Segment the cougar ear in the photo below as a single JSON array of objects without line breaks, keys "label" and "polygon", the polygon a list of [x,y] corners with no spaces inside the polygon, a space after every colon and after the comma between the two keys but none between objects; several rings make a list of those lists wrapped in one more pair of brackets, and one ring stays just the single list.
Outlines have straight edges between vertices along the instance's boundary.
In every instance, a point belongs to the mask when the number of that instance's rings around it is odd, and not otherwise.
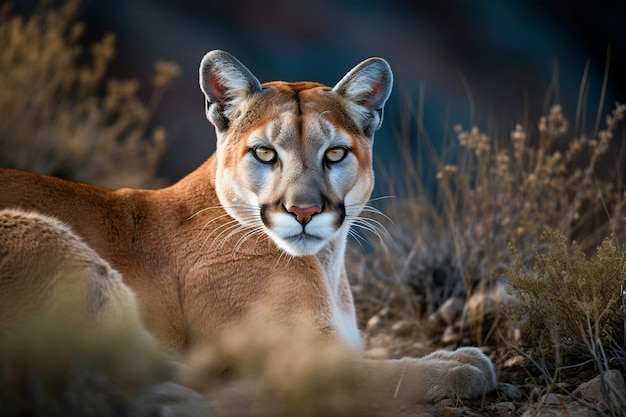
[{"label": "cougar ear", "polygon": [[334,87],[332,91],[348,99],[353,116],[362,127],[365,134],[369,137],[373,137],[374,132],[380,128],[382,122],[384,106],[391,92],[393,83],[393,75],[389,65],[383,58],[369,58],[356,66],[341,79]]},{"label": "cougar ear", "polygon": [[227,52],[219,50],[213,50],[206,54],[200,63],[199,78],[200,87],[206,98],[206,116],[218,131],[226,130],[233,119],[241,115],[245,110],[245,101],[250,95],[261,91],[261,85],[258,79],[238,60]]}]

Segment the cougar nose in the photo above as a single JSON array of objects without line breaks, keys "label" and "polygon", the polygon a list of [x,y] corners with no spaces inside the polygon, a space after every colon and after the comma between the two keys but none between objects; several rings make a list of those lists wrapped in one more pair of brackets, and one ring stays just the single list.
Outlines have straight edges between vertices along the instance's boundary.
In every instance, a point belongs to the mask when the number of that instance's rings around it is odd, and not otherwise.
[{"label": "cougar nose", "polygon": [[288,212],[294,214],[298,222],[304,225],[310,221],[313,215],[317,214],[321,212],[321,207],[315,205],[312,206],[306,207],[292,206],[287,209]]}]

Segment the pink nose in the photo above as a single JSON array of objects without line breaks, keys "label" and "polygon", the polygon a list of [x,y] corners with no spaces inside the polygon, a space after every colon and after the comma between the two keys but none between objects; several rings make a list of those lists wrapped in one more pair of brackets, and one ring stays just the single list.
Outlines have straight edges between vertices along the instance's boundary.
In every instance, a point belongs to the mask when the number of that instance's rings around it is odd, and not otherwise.
[{"label": "pink nose", "polygon": [[321,207],[314,205],[313,206],[305,207],[292,206],[287,209],[288,212],[295,214],[297,221],[302,224],[306,224],[311,220],[312,216],[321,212]]}]

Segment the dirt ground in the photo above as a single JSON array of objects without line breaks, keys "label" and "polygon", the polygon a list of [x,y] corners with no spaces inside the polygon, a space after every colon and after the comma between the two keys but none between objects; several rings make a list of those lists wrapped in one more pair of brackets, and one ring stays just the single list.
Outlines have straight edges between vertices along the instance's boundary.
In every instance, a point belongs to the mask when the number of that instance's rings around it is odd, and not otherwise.
[{"label": "dirt ground", "polygon": [[[448,323],[437,314],[424,318],[406,318],[406,309],[390,308],[393,303],[372,314],[372,305],[358,295],[358,287],[356,295],[366,347],[366,355],[377,358],[399,358],[405,356],[420,357],[438,349],[452,349],[466,345],[479,346],[493,361],[496,367],[499,385],[497,390],[487,394],[480,400],[469,401],[450,398],[436,404],[425,414],[442,417],[464,417],[485,416],[492,417],[515,416],[531,417],[538,416],[617,416],[621,416],[622,410],[602,403],[602,394],[585,398],[580,389],[587,382],[598,383],[598,373],[596,363],[582,351],[579,356],[563,358],[563,362],[570,365],[560,370],[558,376],[543,362],[533,359],[530,347],[509,342],[503,336],[505,321],[494,322],[492,315],[486,314],[484,323],[488,337],[478,341],[474,330],[460,323],[468,319],[461,314],[453,323]],[[615,365],[617,378],[622,379],[615,386],[607,385],[608,392],[615,388],[614,395],[626,395],[623,385],[623,368]],[[406,415],[424,415],[424,410],[408,411]]]}]

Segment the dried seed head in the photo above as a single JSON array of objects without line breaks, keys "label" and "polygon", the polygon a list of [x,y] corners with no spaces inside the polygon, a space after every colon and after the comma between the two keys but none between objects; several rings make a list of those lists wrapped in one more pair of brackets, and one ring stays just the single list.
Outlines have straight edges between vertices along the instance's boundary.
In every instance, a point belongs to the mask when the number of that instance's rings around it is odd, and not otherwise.
[{"label": "dried seed head", "polygon": [[180,67],[176,63],[169,61],[158,61],[155,65],[156,74],[153,80],[153,86],[156,88],[165,88],[171,84],[171,82],[179,76],[181,71]]}]

